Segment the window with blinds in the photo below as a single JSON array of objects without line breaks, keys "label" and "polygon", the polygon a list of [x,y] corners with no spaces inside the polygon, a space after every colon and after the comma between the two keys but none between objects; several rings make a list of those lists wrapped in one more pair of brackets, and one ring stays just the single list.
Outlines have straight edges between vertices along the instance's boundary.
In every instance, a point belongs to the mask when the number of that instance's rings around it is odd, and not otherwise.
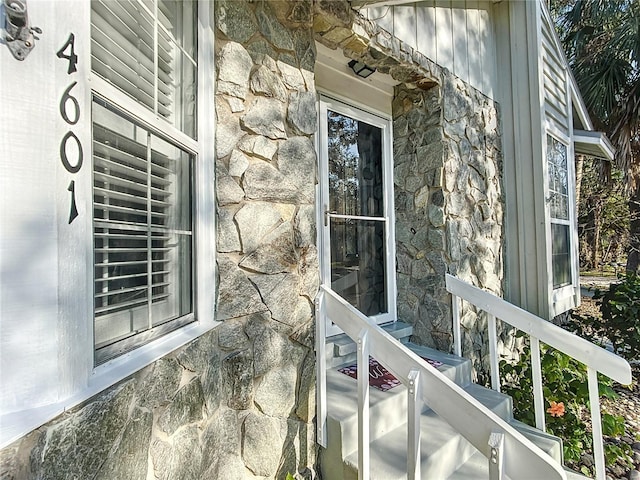
[{"label": "window with blinds", "polygon": [[[93,0],[92,4],[91,29],[92,72],[119,89],[112,92],[95,91],[92,105],[94,284],[94,317],[95,363],[100,364],[194,320],[193,275],[193,213],[195,154],[180,146],[189,143],[179,136],[196,138],[196,79],[197,75],[196,2],[159,0]],[[123,102],[126,95],[148,109],[150,115],[133,118],[118,107],[119,100]]]},{"label": "window with blinds", "polygon": [[197,67],[196,2],[185,0],[93,0],[91,17],[92,59],[92,71],[193,138],[196,134],[195,114],[197,86]]}]

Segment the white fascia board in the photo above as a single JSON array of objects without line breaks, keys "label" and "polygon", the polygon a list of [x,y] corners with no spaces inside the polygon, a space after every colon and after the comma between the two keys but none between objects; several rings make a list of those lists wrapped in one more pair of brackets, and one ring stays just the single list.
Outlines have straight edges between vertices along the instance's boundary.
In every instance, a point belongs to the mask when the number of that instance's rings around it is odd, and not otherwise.
[{"label": "white fascia board", "polygon": [[577,130],[573,130],[573,138],[575,153],[587,155],[605,159],[613,162],[615,155],[615,150],[609,140],[604,133],[595,131]]}]

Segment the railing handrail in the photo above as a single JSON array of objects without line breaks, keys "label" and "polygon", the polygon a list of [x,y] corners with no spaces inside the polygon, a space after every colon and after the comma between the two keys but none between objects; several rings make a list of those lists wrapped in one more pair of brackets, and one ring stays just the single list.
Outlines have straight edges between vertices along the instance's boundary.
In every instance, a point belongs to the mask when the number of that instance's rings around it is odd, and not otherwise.
[{"label": "railing handrail", "polygon": [[568,355],[591,368],[624,385],[632,383],[632,372],[629,363],[621,357],[598,346],[562,328],[473,285],[466,283],[447,273],[446,278],[446,289],[452,294],[465,300],[486,312],[528,334],[538,339],[544,343]]},{"label": "railing handrail", "polygon": [[[315,320],[322,323],[327,316],[355,341],[364,338],[368,346],[368,352],[405,385],[414,385],[413,380],[417,375],[420,379],[418,387],[422,401],[488,458],[492,456],[492,448],[489,444],[489,438],[497,432],[503,435],[505,454],[503,458],[504,475],[515,479],[524,471],[535,471],[540,478],[551,479],[555,478],[566,479],[566,475],[562,468],[525,437],[505,421],[469,394],[465,390],[407,348],[347,302],[328,287],[322,285],[319,294],[323,315]],[[320,344],[318,349],[324,349],[324,345]],[[323,419],[318,418],[319,424],[323,423]],[[359,374],[358,381],[367,381],[361,379]]]}]

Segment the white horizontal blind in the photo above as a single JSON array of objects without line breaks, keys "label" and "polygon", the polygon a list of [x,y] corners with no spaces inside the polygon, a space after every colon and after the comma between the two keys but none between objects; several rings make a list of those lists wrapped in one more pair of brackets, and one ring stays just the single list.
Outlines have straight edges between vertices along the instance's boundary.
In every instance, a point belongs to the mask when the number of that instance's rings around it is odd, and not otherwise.
[{"label": "white horizontal blind", "polygon": [[196,15],[196,3],[188,0],[176,1],[94,0],[92,4],[91,26],[92,46],[92,70],[106,80],[193,138],[196,136],[195,108],[196,104],[196,80],[197,64],[195,59],[197,48],[195,23]]},{"label": "white horizontal blind", "polygon": [[[193,156],[166,141],[117,112],[105,102],[95,101],[92,108],[93,122],[95,332],[97,364],[136,346],[141,342],[192,320],[193,303],[191,291],[192,265],[192,180]],[[166,323],[177,319],[182,320],[170,326]]]}]

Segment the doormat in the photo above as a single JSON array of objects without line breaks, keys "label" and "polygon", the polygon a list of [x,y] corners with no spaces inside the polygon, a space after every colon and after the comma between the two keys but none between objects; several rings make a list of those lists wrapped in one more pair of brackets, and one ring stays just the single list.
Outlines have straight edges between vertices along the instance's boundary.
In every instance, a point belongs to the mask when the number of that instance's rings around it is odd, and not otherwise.
[{"label": "doormat", "polygon": [[[369,385],[383,391],[387,391],[401,384],[401,382],[376,360],[372,357],[369,357]],[[352,364],[338,369],[338,371],[355,379],[357,379],[357,363]],[[439,361],[430,359],[426,357],[420,357],[436,368],[440,367],[443,363]]]}]

